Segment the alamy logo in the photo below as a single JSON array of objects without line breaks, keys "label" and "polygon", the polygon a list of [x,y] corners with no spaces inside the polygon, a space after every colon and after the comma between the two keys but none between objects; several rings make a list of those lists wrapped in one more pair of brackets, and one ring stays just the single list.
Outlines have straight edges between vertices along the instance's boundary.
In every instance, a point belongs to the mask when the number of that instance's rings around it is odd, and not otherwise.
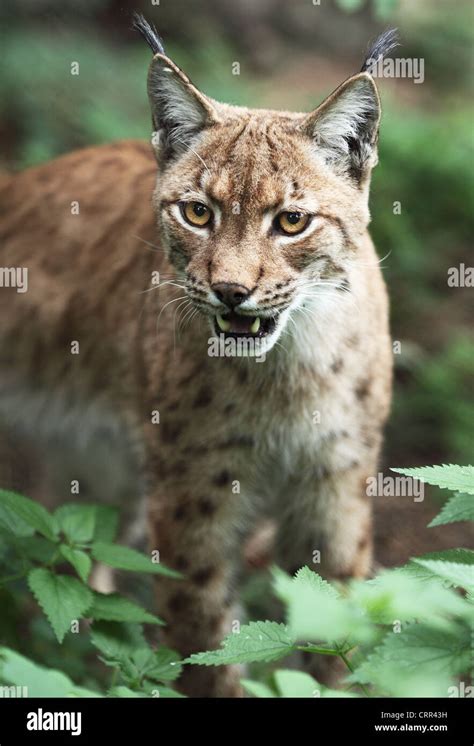
[{"label": "alamy logo", "polygon": [[367,72],[375,78],[411,78],[416,84],[424,82],[424,58],[386,58],[380,57],[377,59],[369,59],[367,63]]},{"label": "alamy logo", "polygon": [[213,357],[250,357],[255,358],[255,362],[259,363],[265,361],[265,345],[259,338],[247,337],[227,337],[223,334],[218,335],[208,339],[208,356]]},{"label": "alamy logo", "polygon": [[366,492],[367,496],[374,497],[388,496],[389,497],[413,497],[413,502],[422,502],[424,499],[424,483],[419,480],[406,476],[399,476],[395,477],[389,476],[384,477],[383,473],[379,473],[375,476],[366,478]]},{"label": "alamy logo", "polygon": [[0,698],[28,698],[28,686],[8,686],[0,686]]},{"label": "alamy logo", "polygon": [[41,707],[36,711],[28,712],[26,726],[29,731],[70,731],[72,736],[80,735],[82,731],[82,713],[78,712],[54,712],[44,711]]},{"label": "alamy logo", "polygon": [[18,293],[23,293],[27,292],[28,286],[28,269],[23,267],[0,267],[0,288],[6,288],[11,287],[16,288]]}]

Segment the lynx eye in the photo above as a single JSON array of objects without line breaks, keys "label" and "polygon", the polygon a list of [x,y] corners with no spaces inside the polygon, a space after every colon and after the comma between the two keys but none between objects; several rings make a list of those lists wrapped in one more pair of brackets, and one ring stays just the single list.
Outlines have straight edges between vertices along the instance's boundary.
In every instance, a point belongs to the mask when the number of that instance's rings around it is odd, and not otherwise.
[{"label": "lynx eye", "polygon": [[182,213],[185,218],[191,225],[199,227],[204,227],[210,223],[212,216],[211,210],[203,203],[192,201],[194,202],[187,202],[182,205]]},{"label": "lynx eye", "polygon": [[276,222],[275,224],[278,230],[288,235],[295,235],[303,231],[307,225],[309,220],[309,215],[301,212],[293,211],[282,211],[276,218]]}]

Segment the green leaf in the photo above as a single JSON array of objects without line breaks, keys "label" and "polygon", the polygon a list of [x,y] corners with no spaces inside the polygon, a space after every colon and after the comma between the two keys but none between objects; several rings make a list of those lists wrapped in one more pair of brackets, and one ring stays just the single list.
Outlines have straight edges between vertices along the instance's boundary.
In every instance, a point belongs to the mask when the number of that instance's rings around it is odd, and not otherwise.
[{"label": "green leaf", "polygon": [[412,558],[412,561],[417,560],[438,560],[463,564],[474,564],[474,551],[469,549],[461,548],[454,548],[456,549],[451,549],[428,553],[419,557]]},{"label": "green leaf", "polygon": [[240,682],[244,690],[253,696],[259,698],[274,698],[278,695],[267,685],[261,682],[245,679],[241,679]]},{"label": "green leaf", "polygon": [[68,545],[62,544],[59,549],[62,555],[74,568],[83,582],[86,584],[92,567],[92,562],[88,554],[81,550],[70,547]]},{"label": "green leaf", "polygon": [[59,507],[55,513],[60,528],[70,541],[74,543],[80,544],[87,543],[93,539],[96,517],[96,509],[94,506],[69,503]]},{"label": "green leaf", "polygon": [[119,518],[117,509],[110,506],[103,505],[101,506],[96,506],[96,515],[94,537],[93,535],[94,541],[110,543],[114,541],[118,532]]},{"label": "green leaf", "polygon": [[135,649],[142,648],[147,646],[141,626],[137,624],[131,624],[108,621],[94,621],[90,630],[91,643],[108,659],[116,662],[132,654]]},{"label": "green leaf", "polygon": [[319,575],[305,566],[298,570],[293,578],[288,575],[278,568],[273,568],[272,575],[273,573],[275,591],[280,598],[285,599],[287,593],[292,593],[296,585],[302,592],[315,590],[322,592],[330,598],[337,599],[340,595],[337,589]]},{"label": "green leaf", "polygon": [[474,494],[474,465],[462,466],[450,464],[448,465],[441,465],[410,468],[392,468],[391,470],[420,480],[429,484],[437,486],[444,489],[448,489],[458,491],[464,493]]},{"label": "green leaf", "polygon": [[172,681],[179,677],[181,670],[181,665],[179,656],[176,652],[166,648],[160,648],[156,651],[152,650],[149,646],[145,646],[137,649],[127,656],[124,656],[118,659],[118,664],[123,678],[132,688],[141,688],[145,679],[161,682],[165,682]]},{"label": "green leaf", "polygon": [[448,624],[447,617],[467,614],[468,610],[465,600],[452,590],[444,587],[440,579],[432,577],[420,579],[402,569],[385,571],[372,580],[361,582],[354,582],[351,586],[351,598],[364,609],[373,622],[392,625],[394,620],[403,621],[422,620],[431,626],[444,627]]},{"label": "green leaf", "polygon": [[306,567],[300,570],[292,580],[279,571],[275,574],[276,580],[276,592],[287,604],[287,620],[291,636],[296,640],[315,641],[326,641],[330,647],[332,642],[346,640],[349,636],[354,639],[361,640],[366,640],[370,632],[370,627],[367,621],[363,617],[359,609],[340,596],[335,588]]},{"label": "green leaf", "polygon": [[49,563],[57,552],[57,545],[42,537],[39,536],[19,537],[15,543],[16,548],[29,559],[45,564]]},{"label": "green leaf", "polygon": [[72,621],[82,618],[91,605],[93,598],[92,592],[77,579],[63,575],[58,575],[45,568],[37,568],[30,571],[28,575],[28,583],[31,590],[47,617],[59,642],[63,640],[66,633],[70,628]]},{"label": "green leaf", "polygon": [[375,650],[355,671],[348,681],[376,684],[383,692],[396,696],[447,696],[451,677],[468,671],[470,663],[470,632],[468,628],[461,628],[456,625],[450,630],[436,630],[422,624],[410,624],[399,633],[393,632],[388,633],[381,644]]},{"label": "green leaf", "polygon": [[320,686],[316,680],[307,673],[301,671],[280,669],[274,672],[274,679],[278,690],[281,697],[308,698],[313,698],[320,695]]},{"label": "green leaf", "polygon": [[138,691],[135,691],[125,686],[122,685],[114,687],[108,691],[107,695],[108,697],[123,698],[140,698],[147,697],[147,695]]},{"label": "green leaf", "polygon": [[407,565],[397,569],[395,572],[408,575],[422,581],[432,579],[438,576],[431,570],[417,563],[416,560],[437,560],[445,562],[451,562],[461,564],[469,565],[473,564],[473,551],[466,549],[451,549],[438,552],[429,553],[417,558],[413,558]]},{"label": "green leaf", "polygon": [[[1,496],[2,492],[0,490],[0,526],[5,529],[8,533],[20,538],[25,537],[31,537],[34,533],[34,528],[24,520],[15,512],[1,501]],[[7,534],[7,540],[10,538]]]},{"label": "green leaf", "polygon": [[241,627],[240,632],[232,633],[223,640],[221,649],[194,654],[182,662],[202,665],[219,665],[262,661],[269,662],[283,657],[289,654],[295,649],[293,640],[290,635],[286,626],[275,622],[267,621],[263,622],[252,622]]},{"label": "green leaf", "polygon": [[454,585],[463,588],[471,593],[474,592],[474,552],[471,553],[473,558],[470,564],[454,562],[450,562],[439,559],[423,559],[419,558],[411,560],[416,564],[421,566],[427,569],[434,574],[448,581]]},{"label": "green leaf", "polygon": [[101,542],[97,542],[92,547],[92,555],[96,560],[114,568],[129,571],[159,574],[175,578],[182,578],[181,574],[171,569],[160,563],[153,562],[152,558],[126,546]]},{"label": "green leaf", "polygon": [[440,512],[428,525],[428,527],[433,527],[452,523],[460,521],[474,521],[474,497],[468,494],[458,493],[448,500]]},{"label": "green leaf", "polygon": [[152,656],[145,672],[146,677],[155,681],[163,682],[176,680],[180,675],[182,668],[179,654],[172,649],[161,647],[155,651],[152,651]]},{"label": "green leaf", "polygon": [[62,672],[41,666],[8,648],[0,647],[0,681],[16,686],[27,687],[27,696],[35,698],[56,697],[102,697],[97,692],[77,686]]},{"label": "green leaf", "polygon": [[104,594],[95,592],[92,606],[88,612],[88,616],[97,620],[103,620],[136,623],[147,623],[161,625],[165,623],[156,616],[149,613],[143,608],[126,598],[114,593],[110,594]]},{"label": "green leaf", "polygon": [[40,533],[52,541],[56,541],[56,536],[58,532],[58,527],[55,518],[49,514],[47,510],[40,504],[23,496],[10,492],[0,490],[0,505],[16,517],[20,519],[20,523],[17,524],[17,530],[23,531],[22,525],[26,523],[32,528]]}]

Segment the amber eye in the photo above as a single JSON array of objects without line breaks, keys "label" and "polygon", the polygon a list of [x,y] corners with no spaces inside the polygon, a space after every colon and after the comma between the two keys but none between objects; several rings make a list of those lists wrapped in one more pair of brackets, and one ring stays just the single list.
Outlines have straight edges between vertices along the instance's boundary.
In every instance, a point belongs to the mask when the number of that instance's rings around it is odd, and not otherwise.
[{"label": "amber eye", "polygon": [[292,235],[299,234],[307,226],[309,219],[309,215],[301,212],[293,211],[284,211],[279,214],[276,219],[276,227],[285,234]]},{"label": "amber eye", "polygon": [[182,212],[186,220],[192,225],[199,227],[204,227],[210,223],[212,216],[212,212],[207,206],[199,202],[187,202],[182,205]]}]

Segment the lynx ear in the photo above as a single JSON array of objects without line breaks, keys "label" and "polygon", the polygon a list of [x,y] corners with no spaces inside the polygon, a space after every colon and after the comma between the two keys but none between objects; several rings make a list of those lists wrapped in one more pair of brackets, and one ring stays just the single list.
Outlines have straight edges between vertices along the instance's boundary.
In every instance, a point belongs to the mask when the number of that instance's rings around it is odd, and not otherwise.
[{"label": "lynx ear", "polygon": [[217,112],[210,99],[201,94],[182,71],[164,54],[158,53],[154,57],[151,63],[148,76],[148,93],[152,114],[154,129],[158,136],[154,135],[154,143],[165,157],[182,152],[187,149],[192,140],[206,127],[219,121]]},{"label": "lynx ear", "polygon": [[339,86],[316,110],[305,116],[298,128],[313,138],[319,152],[323,154],[328,162],[347,172],[360,183],[364,176],[377,162],[376,146],[380,119],[380,101],[376,87],[370,75],[364,72],[353,76]]}]

